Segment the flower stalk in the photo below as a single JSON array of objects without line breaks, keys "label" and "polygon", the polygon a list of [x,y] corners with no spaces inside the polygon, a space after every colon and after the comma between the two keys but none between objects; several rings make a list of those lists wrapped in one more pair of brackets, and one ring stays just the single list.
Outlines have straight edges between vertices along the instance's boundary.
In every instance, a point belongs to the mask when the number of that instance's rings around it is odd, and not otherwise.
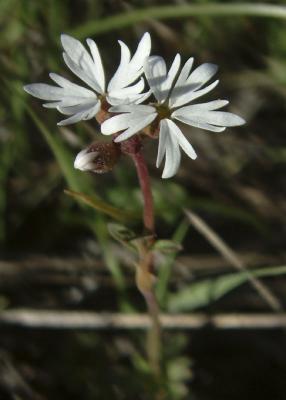
[{"label": "flower stalk", "polygon": [[[143,196],[144,206],[143,216],[144,228],[152,235],[145,241],[138,241],[137,246],[139,254],[139,262],[137,266],[136,280],[137,286],[144,298],[152,324],[147,336],[147,349],[148,357],[151,369],[156,379],[160,379],[161,373],[161,329],[159,317],[159,309],[153,286],[155,278],[153,274],[153,254],[150,248],[154,240],[155,234],[154,208],[153,199],[148,168],[142,150],[142,144],[137,142],[135,146],[128,147],[129,153],[135,165],[141,190]],[[134,152],[129,150],[134,149]]]},{"label": "flower stalk", "polygon": [[150,179],[145,159],[141,149],[135,153],[131,155],[136,168],[141,190],[143,195],[144,207],[143,215],[144,227],[152,234],[154,234],[155,227],[154,216],[154,210],[153,199],[150,182]]}]

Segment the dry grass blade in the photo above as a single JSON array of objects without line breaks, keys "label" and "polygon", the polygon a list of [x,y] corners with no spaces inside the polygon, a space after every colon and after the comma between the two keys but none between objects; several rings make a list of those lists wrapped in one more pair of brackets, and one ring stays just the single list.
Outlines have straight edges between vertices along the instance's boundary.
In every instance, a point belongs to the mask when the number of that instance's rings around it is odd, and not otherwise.
[{"label": "dry grass blade", "polygon": [[238,270],[244,272],[247,276],[250,283],[265,301],[274,311],[279,312],[284,311],[281,303],[279,300],[266,285],[257,278],[254,277],[248,269],[246,264],[242,262],[242,261],[236,254],[220,236],[204,221],[196,214],[189,210],[185,210],[185,213],[189,221],[196,230],[201,233],[216,250],[234,267]]},{"label": "dry grass blade", "polygon": [[[82,311],[46,310],[22,309],[8,310],[2,311],[0,315],[0,326],[12,326],[30,329],[49,329],[64,330],[68,329],[105,330],[145,330],[150,328],[150,320],[149,315],[145,314],[102,313]],[[200,329],[209,326],[210,328],[223,329],[275,329],[286,328],[286,314],[275,315],[271,314],[236,314],[218,314],[210,316],[205,314],[160,314],[160,320],[161,324],[164,329],[173,330]]]}]

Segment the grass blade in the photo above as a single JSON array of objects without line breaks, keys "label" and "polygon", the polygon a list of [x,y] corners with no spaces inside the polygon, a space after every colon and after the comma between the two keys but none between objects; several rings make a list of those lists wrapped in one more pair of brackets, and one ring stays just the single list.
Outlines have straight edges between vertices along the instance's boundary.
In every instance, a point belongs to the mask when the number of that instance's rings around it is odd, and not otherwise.
[{"label": "grass blade", "polygon": [[89,196],[82,193],[77,192],[70,190],[65,190],[64,192],[71,197],[84,203],[90,206],[104,214],[108,215],[113,218],[120,221],[133,221],[136,216],[130,212],[130,213],[126,211],[122,210],[110,205],[103,201],[98,198],[94,198],[94,196]]},{"label": "grass blade", "polygon": [[157,6],[126,12],[107,18],[100,20],[95,20],[84,24],[68,32],[81,40],[90,35],[100,34],[134,25],[141,22],[145,22],[151,19],[163,19],[186,18],[192,16],[210,16],[214,17],[237,16],[267,17],[268,18],[286,19],[286,7],[280,5],[257,3],[258,4],[246,3],[228,4],[211,3],[207,4],[199,4],[176,6]]},{"label": "grass blade", "polygon": [[283,309],[281,304],[278,298],[272,293],[270,289],[266,286],[250,272],[248,271],[247,267],[240,259],[236,254],[216,232],[201,219],[198,215],[193,212],[189,210],[184,210],[190,222],[195,228],[199,232],[205,237],[208,241],[227,261],[237,269],[244,272],[244,273],[248,278],[249,281],[255,289],[270,307],[274,310],[279,312]]}]

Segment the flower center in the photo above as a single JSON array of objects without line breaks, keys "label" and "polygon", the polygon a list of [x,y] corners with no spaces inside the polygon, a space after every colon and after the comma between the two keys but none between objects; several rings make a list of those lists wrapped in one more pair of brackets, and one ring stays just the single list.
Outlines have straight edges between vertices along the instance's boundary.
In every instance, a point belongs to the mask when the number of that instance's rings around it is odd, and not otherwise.
[{"label": "flower center", "polygon": [[159,119],[162,120],[160,119],[170,118],[171,114],[171,110],[170,109],[167,105],[163,104],[156,104],[155,107],[157,111]]}]

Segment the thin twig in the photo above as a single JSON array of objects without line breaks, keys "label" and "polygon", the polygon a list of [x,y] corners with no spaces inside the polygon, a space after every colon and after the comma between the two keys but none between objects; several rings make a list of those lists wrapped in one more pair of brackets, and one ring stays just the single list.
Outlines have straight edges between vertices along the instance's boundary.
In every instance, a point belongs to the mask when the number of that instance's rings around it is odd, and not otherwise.
[{"label": "thin twig", "polygon": [[[0,285],[7,282],[12,285],[16,284],[24,278],[32,281],[37,280],[39,276],[43,280],[51,276],[73,276],[76,280],[78,276],[93,276],[106,271],[106,265],[100,259],[77,257],[47,256],[43,254],[38,254],[32,255],[28,254],[25,258],[19,256],[19,258],[11,257],[7,260],[0,260]],[[220,271],[229,269],[229,262],[223,259],[218,255],[213,255],[197,254],[191,256],[187,254],[185,255],[179,255],[174,262],[173,275],[180,276],[190,275],[194,271],[196,272],[208,270]],[[254,252],[235,252],[242,262],[252,268],[257,268],[264,265],[276,265],[283,264],[286,259],[286,255],[258,254]],[[127,252],[125,248],[113,243],[109,249],[124,266],[129,268],[125,272],[132,271],[129,267],[133,268],[135,260],[135,254]],[[166,257],[158,252],[154,258],[154,263],[159,266],[164,262]]]},{"label": "thin twig", "polygon": [[265,284],[260,280],[252,275],[249,271],[247,267],[236,254],[216,232],[204,221],[196,214],[189,210],[184,210],[190,222],[209,242],[228,262],[238,270],[244,272],[247,276],[250,283],[265,301],[274,311],[279,312],[284,311],[281,303],[279,300]]},{"label": "thin twig", "polygon": [[[29,329],[41,329],[64,330],[68,329],[87,330],[143,330],[150,329],[152,322],[148,314],[131,314],[109,313],[101,313],[82,311],[55,311],[24,309],[15,309],[0,312],[0,327],[15,327]],[[222,330],[241,329],[280,329],[286,327],[286,312],[280,315],[267,313],[255,314],[217,314],[212,316],[204,314],[162,314],[159,316],[161,327],[170,330],[188,330],[199,329],[208,327]]]}]

